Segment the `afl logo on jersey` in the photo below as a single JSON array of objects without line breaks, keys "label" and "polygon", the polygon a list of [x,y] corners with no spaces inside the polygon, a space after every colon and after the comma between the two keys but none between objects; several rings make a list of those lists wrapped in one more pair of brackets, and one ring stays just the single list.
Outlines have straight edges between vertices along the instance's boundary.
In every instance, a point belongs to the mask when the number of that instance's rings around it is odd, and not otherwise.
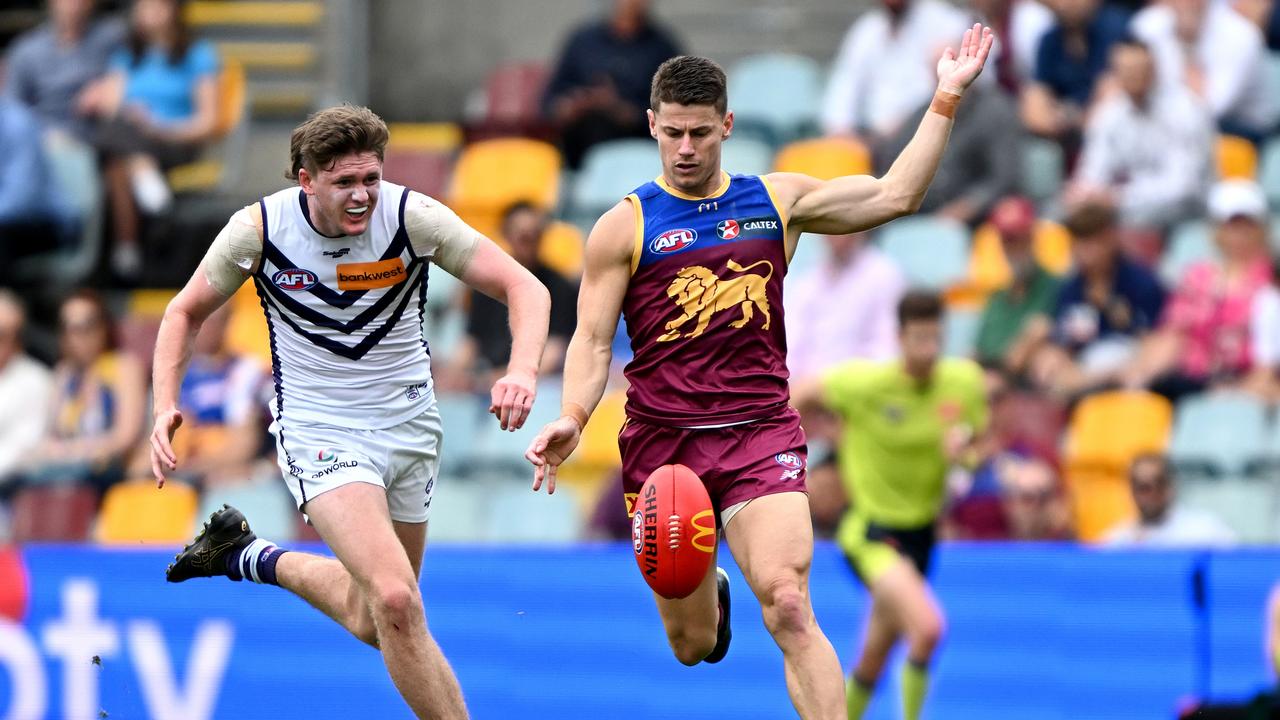
[{"label": "afl logo on jersey", "polygon": [[308,270],[296,268],[279,270],[272,277],[272,283],[283,290],[290,291],[301,291],[310,289],[317,284],[317,279],[314,273]]},{"label": "afl logo on jersey", "polygon": [[735,239],[739,234],[741,229],[737,220],[729,219],[720,222],[717,226],[717,234],[721,239],[728,240]]},{"label": "afl logo on jersey", "polygon": [[678,252],[690,246],[696,242],[698,236],[696,231],[692,229],[674,229],[663,233],[653,240],[650,247],[651,251],[657,254],[668,254]]}]

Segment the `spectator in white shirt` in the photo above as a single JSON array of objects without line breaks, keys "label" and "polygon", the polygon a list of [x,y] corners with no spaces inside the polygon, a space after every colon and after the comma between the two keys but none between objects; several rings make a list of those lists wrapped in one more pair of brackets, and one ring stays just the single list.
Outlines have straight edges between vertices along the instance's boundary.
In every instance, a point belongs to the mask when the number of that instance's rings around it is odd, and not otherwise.
[{"label": "spectator in white shirt", "polygon": [[1227,2],[1212,0],[1170,0],[1147,7],[1133,17],[1131,31],[1150,45],[1155,56],[1161,82],[1184,86],[1205,99],[1223,132],[1257,140],[1274,127],[1280,114],[1280,99],[1268,90],[1266,71],[1266,49],[1262,32]]},{"label": "spectator in white shirt", "polygon": [[25,322],[25,313],[21,302],[11,291],[0,289],[0,497],[6,493],[7,480],[24,462],[29,454],[40,444],[46,424],[52,395],[50,370],[24,353],[21,336]]},{"label": "spectator in white shirt", "polygon": [[1099,193],[1113,197],[1124,226],[1161,230],[1199,213],[1211,174],[1213,126],[1206,107],[1181,86],[1160,86],[1156,81],[1154,60],[1150,49],[1139,40],[1127,39],[1116,43],[1111,49],[1109,70],[1118,88],[1101,101],[1087,123],[1081,160],[1068,196],[1083,196]]},{"label": "spectator in white shirt", "polygon": [[1221,546],[1234,544],[1236,537],[1232,530],[1216,517],[1204,511],[1177,506],[1173,472],[1167,457],[1158,453],[1145,453],[1134,459],[1129,470],[1130,487],[1139,517],[1110,530],[1106,538],[1107,544],[1115,546],[1172,547]]},{"label": "spectator in white shirt", "polygon": [[[826,236],[827,258],[812,270],[792,280],[787,286],[787,320],[788,366],[793,377],[811,377],[837,363],[854,358],[882,360],[896,357],[898,353],[896,306],[907,286],[899,267],[873,246],[868,245],[865,232],[852,235]],[[801,242],[814,242],[811,237]]]},{"label": "spectator in white shirt", "polygon": [[872,139],[888,137],[933,95],[936,85],[936,62],[942,50],[956,41],[970,25],[970,19],[964,11],[941,0],[882,0],[882,7],[869,9],[852,24],[833,64],[822,113],[823,130],[829,135],[856,134]]}]

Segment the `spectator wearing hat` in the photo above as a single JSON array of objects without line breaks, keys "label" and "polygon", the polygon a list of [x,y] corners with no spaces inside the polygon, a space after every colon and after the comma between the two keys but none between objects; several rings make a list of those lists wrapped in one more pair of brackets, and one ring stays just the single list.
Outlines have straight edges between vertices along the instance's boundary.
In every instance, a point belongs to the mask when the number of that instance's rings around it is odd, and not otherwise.
[{"label": "spectator wearing hat", "polygon": [[1048,337],[1052,325],[1051,319],[1060,285],[1059,279],[1038,262],[1033,253],[1033,232],[1036,221],[1035,207],[1024,197],[1009,197],[1000,201],[991,213],[990,222],[999,235],[1004,254],[1012,273],[1011,283],[991,296],[984,307],[980,321],[976,345],[977,359],[986,367],[1003,367],[1016,375],[1022,373],[1033,350]]},{"label": "spectator wearing hat", "polygon": [[1267,204],[1262,188],[1251,180],[1222,181],[1211,190],[1208,212],[1215,225],[1214,234],[1220,257],[1190,266],[1165,310],[1159,329],[1144,342],[1141,352],[1124,377],[1130,387],[1148,387],[1173,399],[1208,388],[1237,383],[1245,378],[1252,365],[1249,331],[1255,297],[1269,284],[1272,272],[1267,243]]}]

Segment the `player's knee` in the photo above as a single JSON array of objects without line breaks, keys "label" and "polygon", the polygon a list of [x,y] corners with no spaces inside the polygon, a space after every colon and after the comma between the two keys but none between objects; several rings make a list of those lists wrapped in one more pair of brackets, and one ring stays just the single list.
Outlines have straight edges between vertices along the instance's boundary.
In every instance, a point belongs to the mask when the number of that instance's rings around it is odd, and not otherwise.
[{"label": "player's knee", "polygon": [[716,640],[716,632],[714,626],[708,630],[699,630],[688,628],[668,632],[668,640],[674,654],[678,661],[687,666],[692,666],[698,664],[715,648]]},{"label": "player's knee", "polygon": [[921,661],[927,660],[941,642],[945,632],[945,622],[939,613],[933,612],[920,619],[909,632],[908,641],[910,647],[909,654],[912,660]]},{"label": "player's knee", "polygon": [[376,582],[372,584],[369,600],[369,605],[375,618],[381,623],[390,623],[399,627],[405,627],[409,623],[423,615],[423,607],[421,597],[416,585],[398,579]]},{"label": "player's knee", "polygon": [[801,635],[809,631],[813,626],[813,616],[808,597],[803,591],[798,580],[793,578],[776,580],[768,585],[762,599],[766,625],[772,634]]}]

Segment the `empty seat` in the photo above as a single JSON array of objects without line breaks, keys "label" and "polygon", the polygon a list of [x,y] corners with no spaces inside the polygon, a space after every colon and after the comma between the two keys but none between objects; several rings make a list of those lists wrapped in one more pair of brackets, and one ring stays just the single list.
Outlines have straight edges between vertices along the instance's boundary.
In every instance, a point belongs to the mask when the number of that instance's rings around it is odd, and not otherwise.
[{"label": "empty seat", "polygon": [[805,174],[824,180],[850,175],[869,174],[872,169],[870,152],[862,143],[849,138],[833,137],[798,141],[781,148],[775,159],[775,169],[779,172],[792,172]]},{"label": "empty seat", "polygon": [[974,309],[964,308],[949,308],[945,314],[943,350],[945,355],[955,357],[970,357],[975,353],[976,342],[980,321],[980,312]]},{"label": "empty seat", "polygon": [[1270,543],[1280,538],[1277,533],[1280,517],[1277,513],[1277,496],[1275,480],[1237,476],[1215,477],[1189,477],[1179,476],[1178,495],[1180,503],[1212,514],[1232,529],[1242,543]]},{"label": "empty seat", "polygon": [[76,286],[89,276],[97,264],[100,250],[103,218],[103,194],[96,152],[93,148],[61,134],[47,133],[42,142],[53,175],[70,209],[80,221],[80,232],[72,247],[23,259],[16,264],[14,275],[46,277],[64,286]]},{"label": "empty seat", "polygon": [[444,431],[444,439],[441,454],[444,472],[451,474],[461,474],[466,472],[467,466],[476,450],[475,440],[482,418],[488,419],[486,412],[488,399],[469,393],[446,393],[436,392],[436,400]]},{"label": "empty seat", "polygon": [[585,247],[585,238],[581,230],[573,224],[561,221],[552,221],[546,228],[539,251],[539,261],[566,278],[575,278],[581,275],[583,266]]},{"label": "empty seat", "polygon": [[1273,208],[1280,207],[1280,137],[1273,137],[1267,141],[1263,148],[1261,163],[1261,174],[1260,181]]},{"label": "empty seat", "polygon": [[1216,475],[1243,475],[1248,470],[1261,464],[1268,452],[1266,406],[1254,396],[1242,393],[1212,393],[1183,398],[1177,408],[1170,452],[1172,458],[1182,469]]},{"label": "empty seat", "polygon": [[938,290],[944,289],[964,279],[967,273],[969,253],[967,228],[957,221],[929,216],[913,216],[897,220],[885,226],[880,233],[880,242],[886,254],[898,264],[910,285]]},{"label": "empty seat", "polygon": [[[975,231],[969,263],[969,278],[974,287],[984,293],[989,293],[1002,288],[1011,281],[1011,273],[998,232],[989,224],[984,224]],[[1032,239],[1035,258],[1047,271],[1060,275],[1068,271],[1072,262],[1070,235],[1063,226],[1053,221],[1041,220],[1036,223]]]},{"label": "empty seat", "polygon": [[17,543],[41,541],[58,542],[82,542],[88,539],[97,512],[98,500],[97,494],[92,488],[75,485],[55,485],[25,488],[17,493],[12,504],[12,540]]},{"label": "empty seat", "polygon": [[1066,484],[1078,537],[1081,541],[1092,542],[1102,540],[1110,529],[1134,517],[1136,513],[1126,475],[1122,472],[1068,469],[1066,473]]},{"label": "empty seat", "polygon": [[434,488],[430,511],[428,530],[429,542],[482,542],[487,540],[488,525],[491,497],[484,484],[474,479],[443,475],[438,478]]},{"label": "empty seat", "polygon": [[1210,225],[1202,221],[1188,221],[1179,224],[1172,232],[1169,246],[1160,261],[1158,271],[1161,280],[1169,287],[1176,287],[1181,281],[1188,268],[1197,263],[1218,258],[1220,253],[1212,238]]},{"label": "empty seat", "polygon": [[810,233],[803,233],[800,237],[793,255],[788,265],[788,276],[798,277],[811,271],[825,261],[828,256],[827,246],[822,236]]},{"label": "empty seat", "polygon": [[1221,135],[1217,137],[1215,149],[1218,177],[1223,180],[1234,179],[1247,179],[1251,180],[1257,177],[1259,161],[1257,149],[1253,143],[1245,138],[1229,135]]},{"label": "empty seat", "polygon": [[1126,473],[1131,460],[1142,452],[1163,450],[1167,447],[1172,423],[1172,407],[1168,400],[1152,393],[1119,391],[1102,393],[1088,397],[1079,404],[1072,416],[1065,443],[1065,458],[1068,465],[1081,470]]},{"label": "empty seat", "polygon": [[598,216],[618,202],[634,189],[652,180],[661,174],[661,166],[655,143],[651,140],[639,139],[609,141],[593,146],[586,154],[582,167],[575,180],[571,204],[573,216],[585,222],[593,222]]},{"label": "empty seat", "polygon": [[408,149],[388,146],[385,152],[383,171],[384,177],[388,180],[435,198],[442,197],[446,191],[453,162],[451,154],[437,150],[423,149]]},{"label": "empty seat", "polygon": [[822,95],[822,71],[815,61],[804,56],[780,53],[769,53],[743,58],[728,71],[729,105],[734,112],[736,129],[745,133],[756,133],[776,146],[816,130]]},{"label": "empty seat", "polygon": [[241,510],[257,535],[277,541],[287,541],[294,539],[295,527],[299,513],[291,495],[278,478],[231,484],[219,484],[205,489],[196,517],[197,523],[202,523],[214,512],[226,504]]},{"label": "empty seat", "polygon": [[448,193],[450,205],[465,220],[478,230],[491,236],[496,234],[501,215],[511,204],[521,201],[529,202],[543,209],[552,209],[558,204],[561,158],[555,147],[544,142],[519,138],[507,138],[478,142],[466,147],[458,159]]},{"label": "empty seat", "polygon": [[773,151],[767,144],[749,137],[735,138],[725,142],[722,146],[721,167],[731,174],[757,175],[769,173],[773,164]]},{"label": "empty seat", "polygon": [[225,342],[229,351],[234,353],[248,355],[258,360],[263,367],[271,367],[270,335],[266,320],[254,282],[245,282],[232,297]]},{"label": "empty seat", "polygon": [[190,538],[198,504],[197,494],[191,486],[171,480],[160,490],[149,480],[133,480],[112,486],[104,497],[96,536],[103,543],[155,543],[180,544]]},{"label": "empty seat", "polygon": [[509,135],[545,136],[545,125],[541,110],[541,100],[549,74],[546,66],[537,62],[520,62],[501,65],[489,73],[484,90],[484,112],[482,120],[468,128],[468,135],[472,140]]},{"label": "empty seat", "polygon": [[1030,197],[1039,203],[1057,197],[1063,182],[1065,164],[1061,147],[1056,142],[1039,138],[1033,138],[1025,141],[1022,150],[1022,189]]},{"label": "empty seat", "polygon": [[172,168],[168,173],[169,183],[175,193],[208,191],[221,187],[226,188],[238,177],[240,159],[243,155],[248,138],[245,119],[248,107],[247,80],[243,63],[233,58],[224,58],[217,82],[217,114],[212,143],[203,151],[198,161]]}]

